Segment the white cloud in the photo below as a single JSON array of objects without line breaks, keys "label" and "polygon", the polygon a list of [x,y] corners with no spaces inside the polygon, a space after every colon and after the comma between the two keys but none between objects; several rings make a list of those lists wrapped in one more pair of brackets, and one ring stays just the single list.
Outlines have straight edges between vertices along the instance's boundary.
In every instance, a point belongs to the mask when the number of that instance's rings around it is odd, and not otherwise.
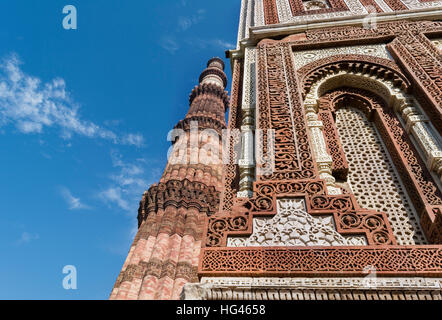
[{"label": "white cloud", "polygon": [[225,50],[234,48],[237,47],[233,44],[221,39],[207,39],[193,38],[187,40],[187,44],[193,47],[196,47],[200,49],[213,48],[221,50]]},{"label": "white cloud", "polygon": [[143,192],[149,185],[148,181],[143,179],[146,175],[144,168],[146,162],[142,159],[138,159],[131,163],[124,162],[121,155],[114,150],[111,155],[113,167],[117,169],[117,172],[109,176],[112,182],[109,187],[99,193],[99,196],[101,200],[108,204],[116,204],[119,208],[132,214],[136,211]]},{"label": "white cloud", "polygon": [[144,138],[142,135],[138,134],[128,134],[124,136],[123,136],[122,140],[123,144],[138,146],[140,147],[141,146],[144,144]]},{"label": "white cloud", "polygon": [[130,134],[120,138],[116,133],[101,127],[90,121],[82,119],[79,113],[79,106],[70,96],[67,90],[65,80],[58,78],[44,84],[39,78],[31,76],[23,72],[20,67],[21,63],[16,56],[12,56],[0,62],[0,125],[14,124],[19,131],[26,134],[37,133],[42,133],[45,128],[58,127],[63,137],[68,139],[74,134],[92,138],[98,138],[110,140],[115,143],[140,146],[144,143],[142,136],[138,134]]},{"label": "white cloud", "polygon": [[68,205],[69,206],[69,210],[75,210],[90,209],[90,207],[81,202],[80,198],[77,198],[73,196],[69,189],[65,187],[60,187],[60,192],[62,196]]},{"label": "white cloud", "polygon": [[198,49],[202,49],[213,48],[217,50],[226,50],[231,49],[236,47],[236,45],[222,39],[212,39],[190,38],[186,38],[179,41],[173,36],[167,36],[162,38],[160,42],[161,47],[170,52],[168,53],[174,54],[180,49],[182,44],[187,44],[187,45]]},{"label": "white cloud", "polygon": [[192,38],[179,36],[180,32],[184,32],[193,26],[200,23],[204,19],[206,15],[206,10],[202,9],[198,9],[195,15],[189,16],[180,16],[177,21],[179,34],[175,35],[171,34],[163,36],[160,41],[160,46],[164,49],[168,51],[172,54],[174,54],[180,49],[183,44],[186,44],[201,49],[205,49],[210,47],[221,50],[225,50],[229,49],[236,48],[236,45],[222,39],[208,39]]},{"label": "white cloud", "polygon": [[17,244],[26,244],[39,239],[41,237],[37,234],[32,234],[27,232],[23,232],[21,235],[20,239],[17,242]]},{"label": "white cloud", "polygon": [[170,52],[168,53],[174,54],[180,47],[177,40],[172,36],[164,36],[160,41],[160,46],[164,49],[168,51]]},{"label": "white cloud", "polygon": [[192,26],[192,20],[190,18],[184,17],[180,17],[178,20],[178,24],[181,30],[186,30]]},{"label": "white cloud", "polygon": [[124,190],[120,187],[109,187],[108,189],[101,192],[100,196],[104,201],[113,203],[117,204],[120,208],[126,211],[129,211],[130,209],[129,203],[125,200],[123,198],[123,194]]},{"label": "white cloud", "polygon": [[178,19],[178,25],[181,31],[184,31],[197,24],[205,18],[205,16],[206,10],[203,9],[199,9],[195,14],[189,17],[185,17],[181,16]]},{"label": "white cloud", "polygon": [[211,45],[225,50],[230,49],[237,48],[235,47],[237,46],[232,43],[225,41],[221,39],[215,39],[210,41]]}]

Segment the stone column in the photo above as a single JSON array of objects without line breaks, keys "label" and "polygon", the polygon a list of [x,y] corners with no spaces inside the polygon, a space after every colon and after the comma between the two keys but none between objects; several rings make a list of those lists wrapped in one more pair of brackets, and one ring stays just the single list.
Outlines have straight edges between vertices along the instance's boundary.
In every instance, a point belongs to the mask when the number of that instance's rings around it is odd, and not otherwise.
[{"label": "stone column", "polygon": [[239,187],[238,198],[253,197],[253,183],[255,180],[255,172],[254,149],[254,130],[255,126],[254,113],[255,109],[249,108],[243,110],[243,119],[241,128],[242,134],[242,157],[239,161],[240,178]]},{"label": "stone column", "polygon": [[254,48],[246,48],[245,53],[245,62],[244,75],[243,94],[241,110],[242,114],[241,133],[242,131],[242,155],[239,164],[240,177],[239,188],[237,195],[238,198],[245,198],[253,196],[253,184],[256,174],[255,169],[256,165],[254,160],[255,154],[254,150],[255,146],[254,142],[255,138],[255,134],[256,90],[256,49]]},{"label": "stone column", "polygon": [[318,120],[318,102],[315,100],[305,100],[304,105],[306,112],[307,126],[310,132],[312,141],[312,145],[319,173],[320,178],[325,180],[329,194],[340,194],[342,193],[340,189],[336,184],[336,180],[332,174],[332,165],[333,161],[331,156],[328,154],[323,131],[323,122]]},{"label": "stone column", "polygon": [[418,104],[412,97],[399,95],[397,101],[394,106],[395,110],[400,114],[406,124],[406,131],[414,137],[423,151],[425,160],[429,169],[437,174],[440,180],[442,181],[442,146],[435,136],[434,136],[430,127],[430,120],[421,112]]}]

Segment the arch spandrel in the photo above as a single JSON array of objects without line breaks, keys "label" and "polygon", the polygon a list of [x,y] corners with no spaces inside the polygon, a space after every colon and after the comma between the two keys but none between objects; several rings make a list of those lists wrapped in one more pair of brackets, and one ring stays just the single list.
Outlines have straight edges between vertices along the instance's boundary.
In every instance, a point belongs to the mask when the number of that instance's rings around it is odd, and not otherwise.
[{"label": "arch spandrel", "polygon": [[363,76],[374,80],[386,82],[406,93],[410,90],[410,82],[395,63],[389,60],[382,58],[367,55],[355,54],[339,54],[324,58],[319,59],[304,66],[297,71],[303,90],[304,97],[310,92],[312,87],[322,79],[335,74],[344,73],[351,75]]},{"label": "arch spandrel", "polygon": [[396,94],[400,93],[399,89],[393,87],[384,81],[379,79],[374,79],[368,76],[353,74],[349,74],[344,71],[342,71],[336,74],[327,76],[312,86],[310,91],[307,95],[308,98],[313,99],[318,99],[328,92],[341,87],[351,87],[359,89],[367,90],[378,95],[389,104],[395,99]]}]

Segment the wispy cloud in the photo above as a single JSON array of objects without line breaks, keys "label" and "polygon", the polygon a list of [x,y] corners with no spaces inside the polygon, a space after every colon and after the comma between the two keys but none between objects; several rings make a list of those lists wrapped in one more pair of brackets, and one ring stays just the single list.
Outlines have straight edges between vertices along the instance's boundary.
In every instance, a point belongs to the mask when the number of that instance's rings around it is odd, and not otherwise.
[{"label": "wispy cloud", "polygon": [[164,49],[168,51],[169,53],[174,54],[180,47],[179,43],[178,42],[174,36],[165,36],[161,38],[160,42],[160,46]]},{"label": "wispy cloud", "polygon": [[27,232],[23,232],[21,235],[20,239],[17,242],[18,245],[26,244],[39,239],[41,237],[37,234],[32,234]]},{"label": "wispy cloud", "polygon": [[164,36],[160,42],[161,47],[169,52],[169,53],[174,54],[180,49],[182,45],[187,45],[194,48],[200,49],[204,49],[213,48],[217,50],[227,50],[235,47],[236,45],[222,39],[212,39],[190,38],[184,38],[179,40],[174,36]]},{"label": "wispy cloud", "polygon": [[127,134],[122,137],[121,142],[124,144],[130,145],[139,146],[139,147],[144,145],[144,137],[140,134]]},{"label": "wispy cloud", "polygon": [[[182,47],[186,45],[200,49],[214,48],[218,50],[224,50],[236,47],[236,45],[222,39],[204,39],[196,38],[193,34],[189,36],[188,30],[196,25],[201,23],[206,17],[206,9],[198,9],[195,14],[188,16],[178,16],[177,23],[178,29],[174,32],[170,32],[162,37],[159,42],[160,46],[171,54],[175,54]],[[185,1],[181,2],[182,7],[186,6],[186,2]]]},{"label": "wispy cloud", "polygon": [[71,210],[75,210],[90,209],[90,206],[87,205],[81,202],[80,198],[78,198],[74,197],[69,189],[65,187],[61,187],[60,189],[60,193],[68,205],[70,211]]},{"label": "wispy cloud", "polygon": [[178,19],[178,26],[182,32],[197,24],[203,20],[205,16],[206,11],[203,9],[199,9],[195,14],[189,17],[180,16]]},{"label": "wispy cloud", "polygon": [[118,186],[114,187],[114,186],[105,190],[100,193],[100,198],[101,196],[102,200],[108,203],[115,203],[117,206],[126,211],[130,211],[130,207],[128,201],[122,198],[125,196],[123,194],[124,190],[122,187]]},{"label": "wispy cloud", "polygon": [[[115,204],[121,209],[132,214],[136,210],[142,194],[151,182],[144,179],[146,176],[145,166],[146,168],[146,161],[142,159],[137,159],[131,163],[123,161],[122,155],[115,151],[114,150],[111,154],[113,166],[117,171],[109,176],[112,182],[106,189],[101,191],[99,194],[100,199],[109,205],[110,204]],[[154,168],[151,175],[156,177],[156,172]]]},{"label": "wispy cloud", "polygon": [[107,139],[116,144],[123,144],[139,146],[143,146],[143,137],[138,134],[127,134],[119,135],[90,121],[82,119],[79,113],[79,105],[72,98],[67,90],[65,81],[60,77],[44,84],[38,77],[31,76],[22,71],[20,67],[21,63],[17,56],[13,55],[0,62],[0,127],[9,124],[14,124],[17,129],[24,134],[42,133],[46,127],[59,127],[62,138],[69,139],[74,134],[92,138]]},{"label": "wispy cloud", "polygon": [[227,41],[220,39],[207,39],[193,38],[191,39],[187,39],[186,41],[188,45],[199,48],[200,49],[213,48],[221,50],[225,50],[230,49],[235,47],[235,45]]}]

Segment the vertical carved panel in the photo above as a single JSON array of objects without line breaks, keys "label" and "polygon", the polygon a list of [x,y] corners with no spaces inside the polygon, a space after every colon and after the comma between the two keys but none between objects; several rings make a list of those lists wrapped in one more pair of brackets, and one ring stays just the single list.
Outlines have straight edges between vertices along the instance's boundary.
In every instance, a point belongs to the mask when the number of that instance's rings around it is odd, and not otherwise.
[{"label": "vertical carved panel", "polygon": [[415,37],[409,33],[405,36],[396,38],[388,47],[393,56],[409,75],[416,89],[417,97],[420,98],[423,107],[431,119],[438,131],[442,134],[442,63],[431,52],[426,49],[425,45],[420,42],[418,37]]},{"label": "vertical carved panel", "polygon": [[275,24],[279,23],[279,21],[277,9],[277,5],[276,0],[263,0],[264,4],[264,17],[266,25]]},{"label": "vertical carved panel", "polygon": [[271,180],[313,178],[317,175],[312,156],[311,147],[308,139],[304,112],[298,85],[297,77],[292,62],[290,48],[282,45],[274,46],[262,45],[258,51],[259,93],[259,106],[258,128],[264,130],[264,152],[268,150],[267,143],[266,129],[275,129],[275,170],[273,174],[260,177],[265,180]]},{"label": "vertical carved panel", "polygon": [[[237,189],[239,179],[238,174],[238,167],[234,160],[239,156],[235,152],[234,146],[237,141],[234,140],[239,138],[233,135],[227,143],[229,155],[230,164],[223,164],[223,185],[224,187],[222,193],[220,211],[224,212],[232,210],[233,203]],[[240,110],[241,106],[243,81],[243,61],[236,60],[234,63],[232,85],[231,99],[229,117],[229,129],[235,129],[239,127],[241,114]]]}]

